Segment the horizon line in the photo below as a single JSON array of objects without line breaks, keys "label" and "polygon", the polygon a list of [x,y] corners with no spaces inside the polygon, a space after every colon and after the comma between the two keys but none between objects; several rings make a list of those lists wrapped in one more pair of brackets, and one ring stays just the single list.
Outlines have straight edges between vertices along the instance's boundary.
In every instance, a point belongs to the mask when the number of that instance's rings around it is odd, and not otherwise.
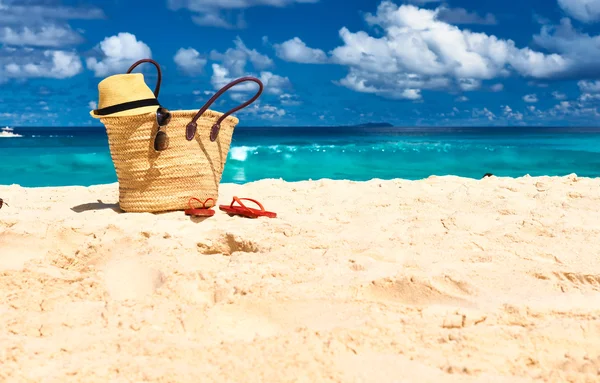
[{"label": "horizon line", "polygon": [[[428,128],[437,129],[442,128],[446,129],[483,128],[572,128],[583,128],[600,129],[600,125],[396,125],[384,123],[364,123],[366,124],[346,125],[237,125],[234,129],[245,128],[372,128]],[[72,125],[68,126],[54,125],[8,125],[0,124],[0,130],[7,128],[15,129],[22,128],[46,128],[50,129],[55,128],[94,128],[105,129],[104,125]]]}]

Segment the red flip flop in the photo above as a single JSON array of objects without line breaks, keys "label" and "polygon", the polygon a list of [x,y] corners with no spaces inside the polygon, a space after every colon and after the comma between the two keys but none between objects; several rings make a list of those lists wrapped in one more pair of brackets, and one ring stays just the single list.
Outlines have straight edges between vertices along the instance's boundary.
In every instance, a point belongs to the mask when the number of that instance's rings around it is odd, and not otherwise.
[{"label": "red flip flop", "polygon": [[[188,203],[190,208],[185,210],[185,214],[190,216],[203,217],[210,217],[214,215],[215,211],[207,207],[206,206],[207,202],[212,201],[214,206],[216,200],[209,198],[203,202],[196,198],[192,197]],[[194,208],[191,201],[196,201],[201,204],[202,204],[202,208]]]},{"label": "red flip flop", "polygon": [[[245,198],[239,198],[234,196],[231,205],[220,205],[219,209],[225,212],[230,215],[238,215],[250,218],[266,217],[271,218],[276,218],[277,214],[273,212],[266,211],[261,203],[253,199]],[[260,210],[252,208],[246,207],[241,201],[244,200],[249,201],[257,204]],[[237,202],[240,206],[233,206]]]}]

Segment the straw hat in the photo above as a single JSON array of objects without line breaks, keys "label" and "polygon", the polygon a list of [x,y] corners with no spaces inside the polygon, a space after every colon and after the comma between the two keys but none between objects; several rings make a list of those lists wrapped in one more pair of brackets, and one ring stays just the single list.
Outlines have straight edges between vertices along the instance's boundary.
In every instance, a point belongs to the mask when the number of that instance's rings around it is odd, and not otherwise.
[{"label": "straw hat", "polygon": [[145,83],[143,74],[139,73],[131,73],[129,74],[119,74],[108,77],[100,82],[98,85],[99,96],[98,109],[90,111],[90,115],[95,118],[130,116],[155,112],[160,105],[153,92]]}]

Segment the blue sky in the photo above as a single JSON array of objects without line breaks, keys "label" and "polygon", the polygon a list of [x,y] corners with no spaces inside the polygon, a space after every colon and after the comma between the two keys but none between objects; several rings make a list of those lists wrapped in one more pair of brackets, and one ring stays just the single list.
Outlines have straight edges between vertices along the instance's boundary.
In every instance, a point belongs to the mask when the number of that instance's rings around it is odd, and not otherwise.
[{"label": "blue sky", "polygon": [[[169,109],[197,109],[228,80],[247,75],[258,76],[265,84],[265,92],[258,103],[238,113],[242,125],[342,125],[384,121],[399,125],[598,125],[600,98],[600,0],[508,0],[498,1],[460,0],[409,0],[403,1],[343,0],[0,0],[0,126],[79,126],[100,125],[87,114],[97,100],[97,83],[110,74],[124,73],[135,60],[150,57],[160,62],[164,76],[159,101]],[[225,111],[252,94],[252,87],[243,87],[224,96],[212,109]],[[152,88],[156,77],[152,65],[140,69]]]}]

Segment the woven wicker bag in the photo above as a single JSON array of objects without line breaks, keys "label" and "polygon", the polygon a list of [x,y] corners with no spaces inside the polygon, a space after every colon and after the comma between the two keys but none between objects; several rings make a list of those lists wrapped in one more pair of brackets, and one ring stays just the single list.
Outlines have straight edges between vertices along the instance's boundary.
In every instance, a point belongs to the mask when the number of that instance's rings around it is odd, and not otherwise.
[{"label": "woven wicker bag", "polygon": [[[218,197],[218,191],[233,135],[234,129],[240,120],[229,115],[253,103],[262,94],[263,86],[258,79],[251,77],[244,77],[230,83],[217,92],[199,111],[193,110],[170,111],[171,118],[166,128],[168,139],[168,149],[160,151],[155,150],[153,142],[158,133],[157,112],[153,112],[130,116],[100,117],[100,121],[104,124],[108,137],[109,145],[119,184],[119,207],[126,212],[162,212],[188,209],[189,198],[194,197],[204,201],[212,197],[213,202],[208,202],[206,207],[213,207]],[[245,81],[258,82],[259,90],[252,99],[226,113],[217,112],[208,109],[213,102],[231,87]],[[128,69],[128,74],[141,62],[149,62],[155,65],[159,73],[157,85],[154,94],[158,97],[162,75],[158,64],[149,58],[137,62]]]}]

